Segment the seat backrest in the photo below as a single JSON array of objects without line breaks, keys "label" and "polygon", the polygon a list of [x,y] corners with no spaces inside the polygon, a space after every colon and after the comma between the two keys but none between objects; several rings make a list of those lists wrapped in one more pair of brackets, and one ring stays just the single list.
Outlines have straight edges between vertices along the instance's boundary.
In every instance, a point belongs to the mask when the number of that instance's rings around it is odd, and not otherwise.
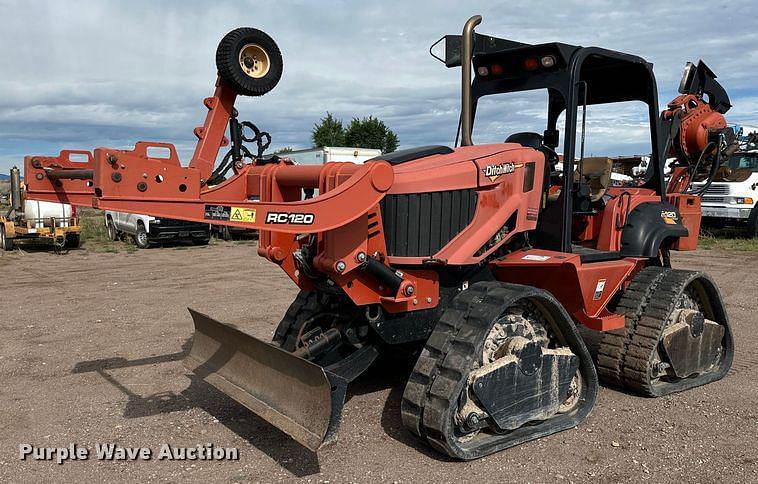
[{"label": "seat backrest", "polygon": [[[590,189],[590,198],[592,202],[599,201],[606,193],[611,181],[611,176],[613,164],[613,160],[607,157],[589,157],[582,160],[582,173],[585,180],[589,185]],[[578,166],[574,176],[576,181],[578,177]]]},{"label": "seat backrest", "polygon": [[543,145],[543,137],[539,133],[533,132],[520,132],[509,135],[505,142],[506,143],[516,143],[521,145],[525,147],[530,147],[536,149],[541,149]]}]

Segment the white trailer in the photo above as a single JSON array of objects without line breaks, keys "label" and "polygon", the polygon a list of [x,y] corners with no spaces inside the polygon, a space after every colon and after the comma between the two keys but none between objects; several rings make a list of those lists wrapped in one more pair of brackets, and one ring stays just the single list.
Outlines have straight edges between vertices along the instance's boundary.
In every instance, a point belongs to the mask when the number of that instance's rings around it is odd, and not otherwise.
[{"label": "white trailer", "polygon": [[382,154],[381,150],[374,149],[347,147],[323,147],[321,148],[314,148],[284,153],[280,156],[288,158],[302,165],[320,165],[329,162],[351,162],[361,164],[370,159]]}]

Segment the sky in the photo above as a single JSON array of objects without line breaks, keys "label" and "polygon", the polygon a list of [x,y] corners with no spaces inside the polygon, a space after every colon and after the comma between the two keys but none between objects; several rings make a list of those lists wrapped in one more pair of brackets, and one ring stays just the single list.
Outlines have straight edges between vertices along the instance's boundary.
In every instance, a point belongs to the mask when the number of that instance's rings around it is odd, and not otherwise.
[{"label": "sky", "polygon": [[[202,124],[206,111],[201,100],[212,93],[215,80],[215,48],[225,33],[241,25],[264,29],[278,43],[284,58],[284,74],[277,88],[263,97],[237,99],[240,120],[250,120],[273,135],[272,147],[309,148],[311,129],[328,110],[347,122],[354,117],[377,116],[399,135],[401,148],[430,144],[454,144],[459,107],[460,69],[448,69],[429,55],[429,46],[444,34],[458,34],[469,15],[480,14],[485,18],[477,31],[527,43],[562,42],[586,46],[593,45],[637,54],[654,63],[661,107],[674,97],[685,61],[705,60],[728,91],[734,106],[727,116],[732,123],[758,125],[758,28],[758,2],[698,1],[679,2],[655,1],[440,1],[196,1],[86,1],[0,0],[0,46],[0,174],[30,154],[56,154],[60,149],[129,148],[138,140],[174,142],[185,165],[194,149],[193,128]],[[588,154],[643,154],[649,150],[645,111],[641,105],[590,109],[587,126]],[[542,131],[545,113],[544,94],[509,95],[480,106],[474,133],[474,142],[499,142],[515,131]]]}]

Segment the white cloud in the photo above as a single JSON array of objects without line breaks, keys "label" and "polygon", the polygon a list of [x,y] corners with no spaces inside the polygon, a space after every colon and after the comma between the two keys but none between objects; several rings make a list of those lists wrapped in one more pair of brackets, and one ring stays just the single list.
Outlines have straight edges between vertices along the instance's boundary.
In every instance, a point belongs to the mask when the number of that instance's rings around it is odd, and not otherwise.
[{"label": "white cloud", "polygon": [[[200,101],[212,92],[215,75],[214,55],[218,40],[233,27],[248,25],[266,29],[280,45],[285,61],[284,77],[275,91],[261,98],[238,100],[241,119],[250,119],[272,133],[275,146],[308,146],[311,126],[328,110],[347,121],[354,116],[377,115],[398,133],[402,146],[454,142],[459,102],[458,69],[447,70],[428,55],[428,46],[445,33],[458,33],[467,17],[478,12],[485,17],[479,31],[531,43],[558,41],[583,45],[596,45],[638,54],[655,63],[662,104],[673,96],[684,61],[704,58],[732,96],[734,120],[758,125],[758,92],[753,86],[758,64],[754,23],[758,6],[748,3],[687,2],[633,1],[473,2],[225,1],[166,1],[0,1],[0,15],[5,21],[1,32],[3,76],[0,80],[0,173],[26,153],[50,153],[62,148],[103,146],[128,147],[141,138],[178,143],[184,160],[192,152],[193,128],[201,123],[206,113]],[[645,143],[646,131],[639,118],[609,113],[587,125],[599,149],[635,150]],[[517,98],[515,103],[477,121],[483,136],[496,140],[535,124],[545,109]]]}]

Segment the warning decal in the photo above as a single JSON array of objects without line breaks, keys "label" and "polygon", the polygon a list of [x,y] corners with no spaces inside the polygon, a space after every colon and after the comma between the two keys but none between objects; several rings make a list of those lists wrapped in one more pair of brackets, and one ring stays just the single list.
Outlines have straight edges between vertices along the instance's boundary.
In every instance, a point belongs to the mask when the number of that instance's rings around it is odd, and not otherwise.
[{"label": "warning decal", "polygon": [[603,294],[606,283],[606,279],[599,279],[596,285],[595,292],[593,296],[593,300],[599,300]]},{"label": "warning decal", "polygon": [[208,220],[212,220],[227,221],[230,219],[230,213],[231,207],[223,205],[205,205],[204,214],[204,218]]},{"label": "warning decal", "polygon": [[240,207],[231,207],[230,221],[242,222],[247,223],[254,223],[256,219],[256,210],[248,208]]}]

